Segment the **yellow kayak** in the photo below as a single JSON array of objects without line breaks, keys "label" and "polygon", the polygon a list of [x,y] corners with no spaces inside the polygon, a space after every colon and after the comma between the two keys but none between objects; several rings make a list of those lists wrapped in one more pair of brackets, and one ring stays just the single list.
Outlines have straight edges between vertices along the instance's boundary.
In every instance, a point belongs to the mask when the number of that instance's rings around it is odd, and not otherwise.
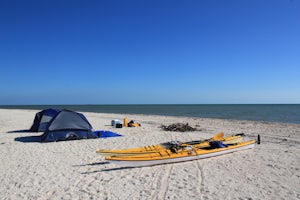
[{"label": "yellow kayak", "polygon": [[122,167],[139,167],[156,165],[163,164],[180,162],[193,160],[200,159],[217,156],[230,153],[241,150],[249,149],[255,147],[256,141],[251,139],[250,141],[240,142],[235,144],[229,145],[222,147],[213,147],[213,146],[202,148],[197,148],[193,146],[188,146],[176,152],[172,152],[171,150],[167,150],[154,153],[150,153],[141,155],[121,156],[109,156],[105,159],[110,162],[118,165]]},{"label": "yellow kayak", "polygon": [[104,156],[111,156],[116,155],[121,156],[140,155],[144,154],[153,153],[166,150],[169,149],[173,149],[175,152],[178,148],[179,149],[183,148],[187,146],[193,146],[199,148],[203,148],[209,146],[209,142],[215,140],[221,141],[226,144],[234,144],[242,141],[242,134],[240,134],[224,137],[224,133],[220,132],[212,137],[212,138],[205,140],[196,141],[184,142],[184,143],[177,141],[173,141],[165,143],[164,143],[142,147],[127,149],[108,150],[102,149],[95,151],[98,153]]}]

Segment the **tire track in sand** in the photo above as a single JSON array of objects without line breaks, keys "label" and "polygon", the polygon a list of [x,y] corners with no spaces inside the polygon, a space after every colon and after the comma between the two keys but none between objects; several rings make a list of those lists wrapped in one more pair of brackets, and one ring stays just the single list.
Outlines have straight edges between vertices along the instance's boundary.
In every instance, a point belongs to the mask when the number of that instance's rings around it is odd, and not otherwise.
[{"label": "tire track in sand", "polygon": [[153,184],[151,186],[152,189],[151,194],[151,199],[166,199],[166,197],[169,185],[169,179],[171,172],[173,168],[173,164],[166,164],[168,165],[164,165],[156,166],[156,169],[153,175],[156,178],[153,180]]},{"label": "tire track in sand", "polygon": [[[163,174],[163,171],[160,169],[164,166],[155,166],[155,169],[153,173],[152,172],[152,177],[154,177],[154,178],[151,185],[150,190],[151,188],[151,199],[157,199],[157,196],[156,190],[158,183],[159,185],[159,180],[160,180]],[[156,198],[154,198],[155,196]]]},{"label": "tire track in sand", "polygon": [[160,180],[160,184],[157,184],[161,186],[160,187],[158,191],[159,191],[158,194],[157,199],[166,199],[167,191],[168,193],[169,184],[169,180],[171,172],[173,169],[173,164],[167,164],[164,169],[162,179]]},{"label": "tire track in sand", "polygon": [[197,175],[198,180],[199,184],[196,185],[199,185],[198,190],[200,199],[202,200],[203,199],[204,189],[204,174],[203,169],[201,165],[199,160],[196,160],[195,163],[196,163]]}]

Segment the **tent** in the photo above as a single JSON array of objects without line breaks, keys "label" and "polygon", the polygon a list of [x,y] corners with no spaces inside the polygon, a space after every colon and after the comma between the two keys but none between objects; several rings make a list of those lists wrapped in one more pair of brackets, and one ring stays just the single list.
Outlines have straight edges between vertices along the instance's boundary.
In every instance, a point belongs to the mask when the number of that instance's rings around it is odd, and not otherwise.
[{"label": "tent", "polygon": [[42,136],[42,142],[46,142],[61,141],[67,140],[82,139],[97,138],[97,137],[92,131],[92,127],[91,125],[83,114],[68,110],[61,110],[49,123],[47,129]]},{"label": "tent", "polygon": [[46,109],[41,111],[37,113],[36,113],[32,126],[31,125],[30,131],[34,132],[38,132],[42,131],[42,132],[46,130],[48,126],[48,124],[52,119],[53,117],[57,115],[58,112],[60,112],[60,110],[56,109],[49,108],[51,109]]}]

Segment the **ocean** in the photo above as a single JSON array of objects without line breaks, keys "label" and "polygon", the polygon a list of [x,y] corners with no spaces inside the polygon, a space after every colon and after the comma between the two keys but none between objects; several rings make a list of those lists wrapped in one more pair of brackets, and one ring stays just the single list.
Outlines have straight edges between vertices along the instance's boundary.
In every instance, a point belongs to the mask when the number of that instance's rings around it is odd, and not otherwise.
[{"label": "ocean", "polygon": [[157,104],[153,105],[138,105],[10,105],[0,106],[0,108],[19,109],[29,109],[40,110],[48,108],[68,109],[80,112],[114,113],[135,114],[155,115],[176,116],[207,118],[230,119],[259,121],[272,122],[289,123],[300,124],[300,104],[175,104],[168,105],[164,104],[160,105]]}]

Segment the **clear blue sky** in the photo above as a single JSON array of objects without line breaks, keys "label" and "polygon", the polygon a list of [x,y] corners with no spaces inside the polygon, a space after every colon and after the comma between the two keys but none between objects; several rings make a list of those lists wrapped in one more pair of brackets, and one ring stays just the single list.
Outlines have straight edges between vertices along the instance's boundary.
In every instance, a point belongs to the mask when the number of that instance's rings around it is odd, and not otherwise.
[{"label": "clear blue sky", "polygon": [[209,103],[300,103],[300,0],[295,0],[167,0],[119,0],[39,0],[33,1],[0,0],[0,104],[94,104]]}]

